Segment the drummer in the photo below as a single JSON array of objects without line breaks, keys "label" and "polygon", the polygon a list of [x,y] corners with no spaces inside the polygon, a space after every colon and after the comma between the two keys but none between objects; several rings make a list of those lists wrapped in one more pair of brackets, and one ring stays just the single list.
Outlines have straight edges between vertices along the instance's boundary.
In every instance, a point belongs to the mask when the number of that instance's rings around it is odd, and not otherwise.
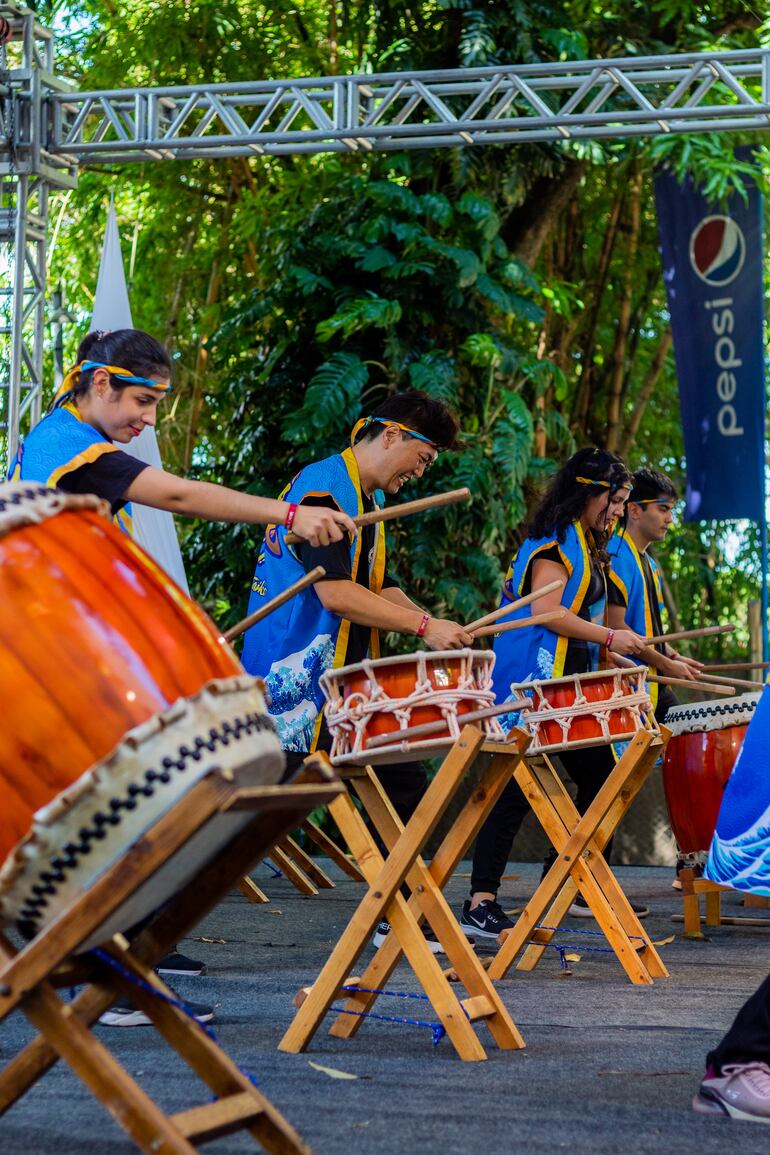
[{"label": "drummer", "polygon": [[[325,578],[249,629],[245,636],[242,660],[248,672],[265,678],[280,741],[287,755],[287,775],[292,774],[312,750],[331,748],[322,712],[324,699],[318,683],[323,672],[379,656],[379,631],[391,631],[418,639],[433,651],[471,646],[473,637],[454,621],[432,617],[405,594],[386,567],[384,525],[363,527],[358,538],[320,547],[307,543],[287,547],[284,538],[299,509],[335,509],[354,516],[376,509],[378,492],[393,495],[432,466],[440,451],[454,448],[459,427],[454,416],[442,403],[414,390],[393,395],[353,427],[348,449],[303,467],[280,495],[289,513],[267,529],[257,560],[248,609],[250,614],[319,564],[326,571]],[[421,765],[378,768],[378,775],[401,820],[408,821],[428,782]],[[388,925],[382,923],[373,941],[380,946]]]},{"label": "drummer", "polygon": [[[171,391],[172,362],[164,346],[142,330],[126,329],[109,332],[97,330],[87,335],[79,346],[76,366],[67,374],[48,414],[34,427],[20,446],[9,479],[36,481],[74,493],[92,493],[109,501],[116,524],[130,534],[132,502],[174,513],[216,521],[268,524],[287,516],[287,508],[276,500],[246,494],[215,484],[183,478],[144,463],[118,448],[139,436],[146,426],[155,426],[159,404]],[[344,532],[357,532],[350,518],[343,511],[302,507],[293,523],[294,532],[318,546],[341,540]]]},{"label": "drummer", "polygon": [[[660,567],[650,552],[650,546],[664,539],[673,522],[673,513],[678,500],[676,488],[666,474],[647,468],[640,468],[632,475],[632,489],[626,508],[626,525],[618,527],[607,547],[611,565],[609,576],[610,626],[614,629],[630,628],[643,635],[658,636],[664,633],[662,621],[663,604]],[[660,643],[642,651],[634,660],[647,663],[651,670],[665,676],[688,680],[696,679],[703,667],[701,663],[680,654],[669,643]],[[668,710],[679,702],[671,687],[650,683],[649,690],[657,720],[663,723]],[[684,858],[678,858],[674,888],[681,889],[678,873],[686,864]]]},{"label": "drummer", "polygon": [[[510,565],[503,587],[502,605],[559,580],[563,587],[534,601],[531,606],[512,613],[512,618],[563,608],[565,615],[550,628],[541,625],[525,631],[501,633],[495,640],[496,663],[493,680],[498,701],[511,697],[510,684],[598,670],[609,652],[634,655],[645,648],[644,638],[631,629],[609,627],[607,600],[607,543],[615,523],[622,517],[630,489],[630,475],[622,461],[614,454],[588,447],[574,454],[554,477],[547,492],[529,520],[528,535]],[[497,894],[515,836],[530,807],[518,785],[511,780],[478,835],[473,858],[470,901],[465,901],[460,921],[466,932],[493,939],[514,925],[497,902]],[[567,751],[560,755],[564,768],[577,787],[576,808],[583,814],[615,765],[610,745]],[[571,915],[590,916],[590,909],[579,896],[569,909]],[[633,906],[640,918],[648,913],[645,907]]]},{"label": "drummer", "polygon": [[[155,424],[159,404],[171,390],[172,362],[164,346],[142,330],[126,329],[109,332],[93,331],[80,343],[75,367],[67,374],[48,414],[32,429],[20,447],[10,474],[12,480],[35,481],[73,493],[93,493],[109,502],[116,524],[130,535],[132,502],[191,516],[216,520],[264,524],[287,517],[287,506],[275,500],[244,494],[215,484],[188,480],[141,462],[119,448]],[[357,529],[347,514],[338,510],[303,508],[294,520],[293,530],[316,545],[326,545]],[[197,976],[205,971],[204,964],[174,950],[157,965],[162,974]],[[150,1019],[128,1002],[105,1013],[100,1021],[111,1026],[145,1025]],[[190,1003],[201,1021],[212,1018],[211,1008]]]}]

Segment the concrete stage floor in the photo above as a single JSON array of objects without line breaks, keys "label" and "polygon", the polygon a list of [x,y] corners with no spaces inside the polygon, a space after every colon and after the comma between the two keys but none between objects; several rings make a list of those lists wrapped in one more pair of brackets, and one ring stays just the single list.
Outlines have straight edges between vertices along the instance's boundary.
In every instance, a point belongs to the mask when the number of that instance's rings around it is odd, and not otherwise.
[{"label": "concrete stage floor", "polygon": [[[550,951],[534,974],[513,972],[499,987],[528,1046],[523,1052],[497,1052],[483,1026],[478,1028],[489,1055],[487,1063],[463,1064],[446,1038],[434,1049],[429,1030],[368,1021],[353,1040],[335,1040],[319,1032],[306,1055],[283,1055],[275,1049],[292,1015],[292,998],[299,987],[312,982],[354,908],[360,888],[342,877],[336,889],[307,899],[261,865],[254,876],[271,897],[269,906],[253,906],[234,893],[209,916],[182,948],[207,962],[208,975],[176,982],[183,997],[217,1004],[216,1031],[227,1052],[248,1071],[319,1155],[457,1155],[478,1150],[554,1155],[559,1152],[722,1155],[728,1144],[746,1155],[767,1155],[770,1132],[765,1126],[695,1116],[690,1107],[707,1050],[718,1041],[740,1005],[765,976],[770,964],[770,928],[718,928],[704,943],[685,942],[670,916],[682,908],[668,868],[618,868],[628,895],[650,904],[649,930],[653,941],[678,936],[659,949],[672,975],[651,988],[632,987],[612,955],[584,953],[569,977],[561,977],[556,951]],[[0,1120],[0,1152],[9,1155],[126,1155],[136,1149],[73,1075],[60,1063]],[[99,1027],[99,1034],[139,1082],[169,1111],[206,1101],[207,1094],[148,1027],[119,1030]],[[506,909],[520,905],[533,890],[540,869],[534,864],[512,865],[501,896]],[[0,1027],[0,1063],[8,1059],[30,1032],[18,1013]],[[234,1155],[258,1150],[246,1132],[206,1145],[212,1155]],[[379,1010],[433,1019],[429,1006],[381,999]],[[457,909],[467,888],[466,864],[450,883],[447,893]],[[396,990],[417,990],[411,972],[402,964],[390,984]],[[357,1075],[355,1080],[335,1079],[309,1065],[313,1062]],[[726,896],[725,913],[741,914],[736,895]],[[571,929],[594,928],[592,920],[572,920]],[[223,943],[197,942],[197,936],[227,940]],[[581,938],[565,933],[562,941],[577,943]]]}]

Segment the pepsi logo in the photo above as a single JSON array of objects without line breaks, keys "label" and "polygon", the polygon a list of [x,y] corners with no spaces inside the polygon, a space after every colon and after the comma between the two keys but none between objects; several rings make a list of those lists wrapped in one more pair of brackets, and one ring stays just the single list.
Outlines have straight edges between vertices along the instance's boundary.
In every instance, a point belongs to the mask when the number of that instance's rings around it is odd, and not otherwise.
[{"label": "pepsi logo", "polygon": [[689,252],[691,266],[699,278],[710,286],[724,286],[733,281],[742,269],[747,251],[743,232],[732,218],[722,215],[712,215],[703,219],[691,233]]}]

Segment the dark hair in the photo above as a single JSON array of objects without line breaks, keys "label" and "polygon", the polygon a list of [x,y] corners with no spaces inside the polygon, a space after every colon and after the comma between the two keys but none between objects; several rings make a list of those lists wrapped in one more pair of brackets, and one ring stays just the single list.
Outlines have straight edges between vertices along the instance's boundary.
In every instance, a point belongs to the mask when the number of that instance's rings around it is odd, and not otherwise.
[{"label": "dark hair", "polygon": [[[459,428],[459,424],[453,413],[441,402],[420,391],[407,391],[392,395],[371,413],[372,417],[385,418],[408,426],[429,439],[438,447],[444,449],[452,449],[456,447]],[[362,439],[368,441],[373,440],[382,433],[384,426],[378,422],[374,422],[364,430]]]},{"label": "dark hair", "polygon": [[[171,359],[165,348],[154,338],[142,330],[134,329],[122,329],[105,332],[98,330],[89,333],[80,343],[77,353],[77,364],[86,361],[95,361],[125,369],[137,375],[151,379],[157,376],[171,376],[173,367]],[[81,371],[72,391],[74,397],[82,396],[89,390],[94,370]],[[110,375],[110,383],[115,390],[132,384],[115,375]]]},{"label": "dark hair", "polygon": [[[589,499],[603,493],[609,497],[620,488],[630,483],[631,475],[622,460],[615,454],[595,448],[589,447],[580,450],[571,457],[554,476],[542,500],[531,516],[527,529],[528,537],[539,538],[555,533],[560,542],[564,541],[568,526],[580,517]],[[608,482],[609,486],[598,484],[590,485],[577,481],[578,476],[590,481]]]},{"label": "dark hair", "polygon": [[632,490],[628,502],[637,502],[648,501],[667,496],[673,500],[678,500],[678,493],[672,481],[664,474],[656,470],[645,468],[640,468],[634,472],[631,479],[632,483]]}]

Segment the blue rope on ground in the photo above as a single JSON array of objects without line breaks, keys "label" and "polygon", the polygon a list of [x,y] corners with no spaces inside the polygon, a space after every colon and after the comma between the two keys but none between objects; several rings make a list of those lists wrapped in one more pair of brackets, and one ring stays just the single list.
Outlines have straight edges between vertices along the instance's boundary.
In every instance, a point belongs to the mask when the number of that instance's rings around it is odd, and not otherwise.
[{"label": "blue rope on ground", "polygon": [[[159,1000],[179,1009],[190,1019],[214,1042],[219,1046],[219,1039],[214,1030],[207,1024],[197,1019],[191,1007],[180,998],[167,995],[154,987],[128,969],[106,952],[99,948],[93,948],[89,953],[103,963],[110,967],[135,986],[152,995]],[[245,1068],[238,1066],[240,1073],[255,1087],[259,1086],[257,1079]],[[211,1101],[217,1101],[219,1096],[213,1095]]]},{"label": "blue rope on ground", "polygon": [[[432,1030],[432,1045],[436,1047],[446,1033],[445,1029],[441,1023],[437,1023],[405,1017],[384,1015],[373,1012],[351,1010],[335,1006],[329,1008],[337,1013],[353,1015],[359,1017],[367,1017],[378,1020],[397,1024],[428,1028]],[[369,993],[397,998],[429,1001],[428,996],[424,994],[409,992],[399,992],[373,988],[362,988],[358,986],[343,986],[341,990],[353,993]]]},{"label": "blue rope on ground", "polygon": [[276,867],[267,859],[263,859],[261,863],[269,868],[272,872],[274,877],[279,878],[284,877],[283,873]]},{"label": "blue rope on ground", "polygon": [[[569,967],[565,956],[567,950],[578,950],[595,953],[615,953],[612,947],[597,947],[584,944],[571,944],[550,942],[546,943],[529,940],[528,945],[550,947],[558,951],[560,964],[562,971],[568,971]],[[607,941],[606,937],[602,931],[571,929],[570,934],[599,937]],[[563,928],[539,925],[535,929],[555,932]],[[628,936],[629,938],[644,941],[643,936]]]}]

